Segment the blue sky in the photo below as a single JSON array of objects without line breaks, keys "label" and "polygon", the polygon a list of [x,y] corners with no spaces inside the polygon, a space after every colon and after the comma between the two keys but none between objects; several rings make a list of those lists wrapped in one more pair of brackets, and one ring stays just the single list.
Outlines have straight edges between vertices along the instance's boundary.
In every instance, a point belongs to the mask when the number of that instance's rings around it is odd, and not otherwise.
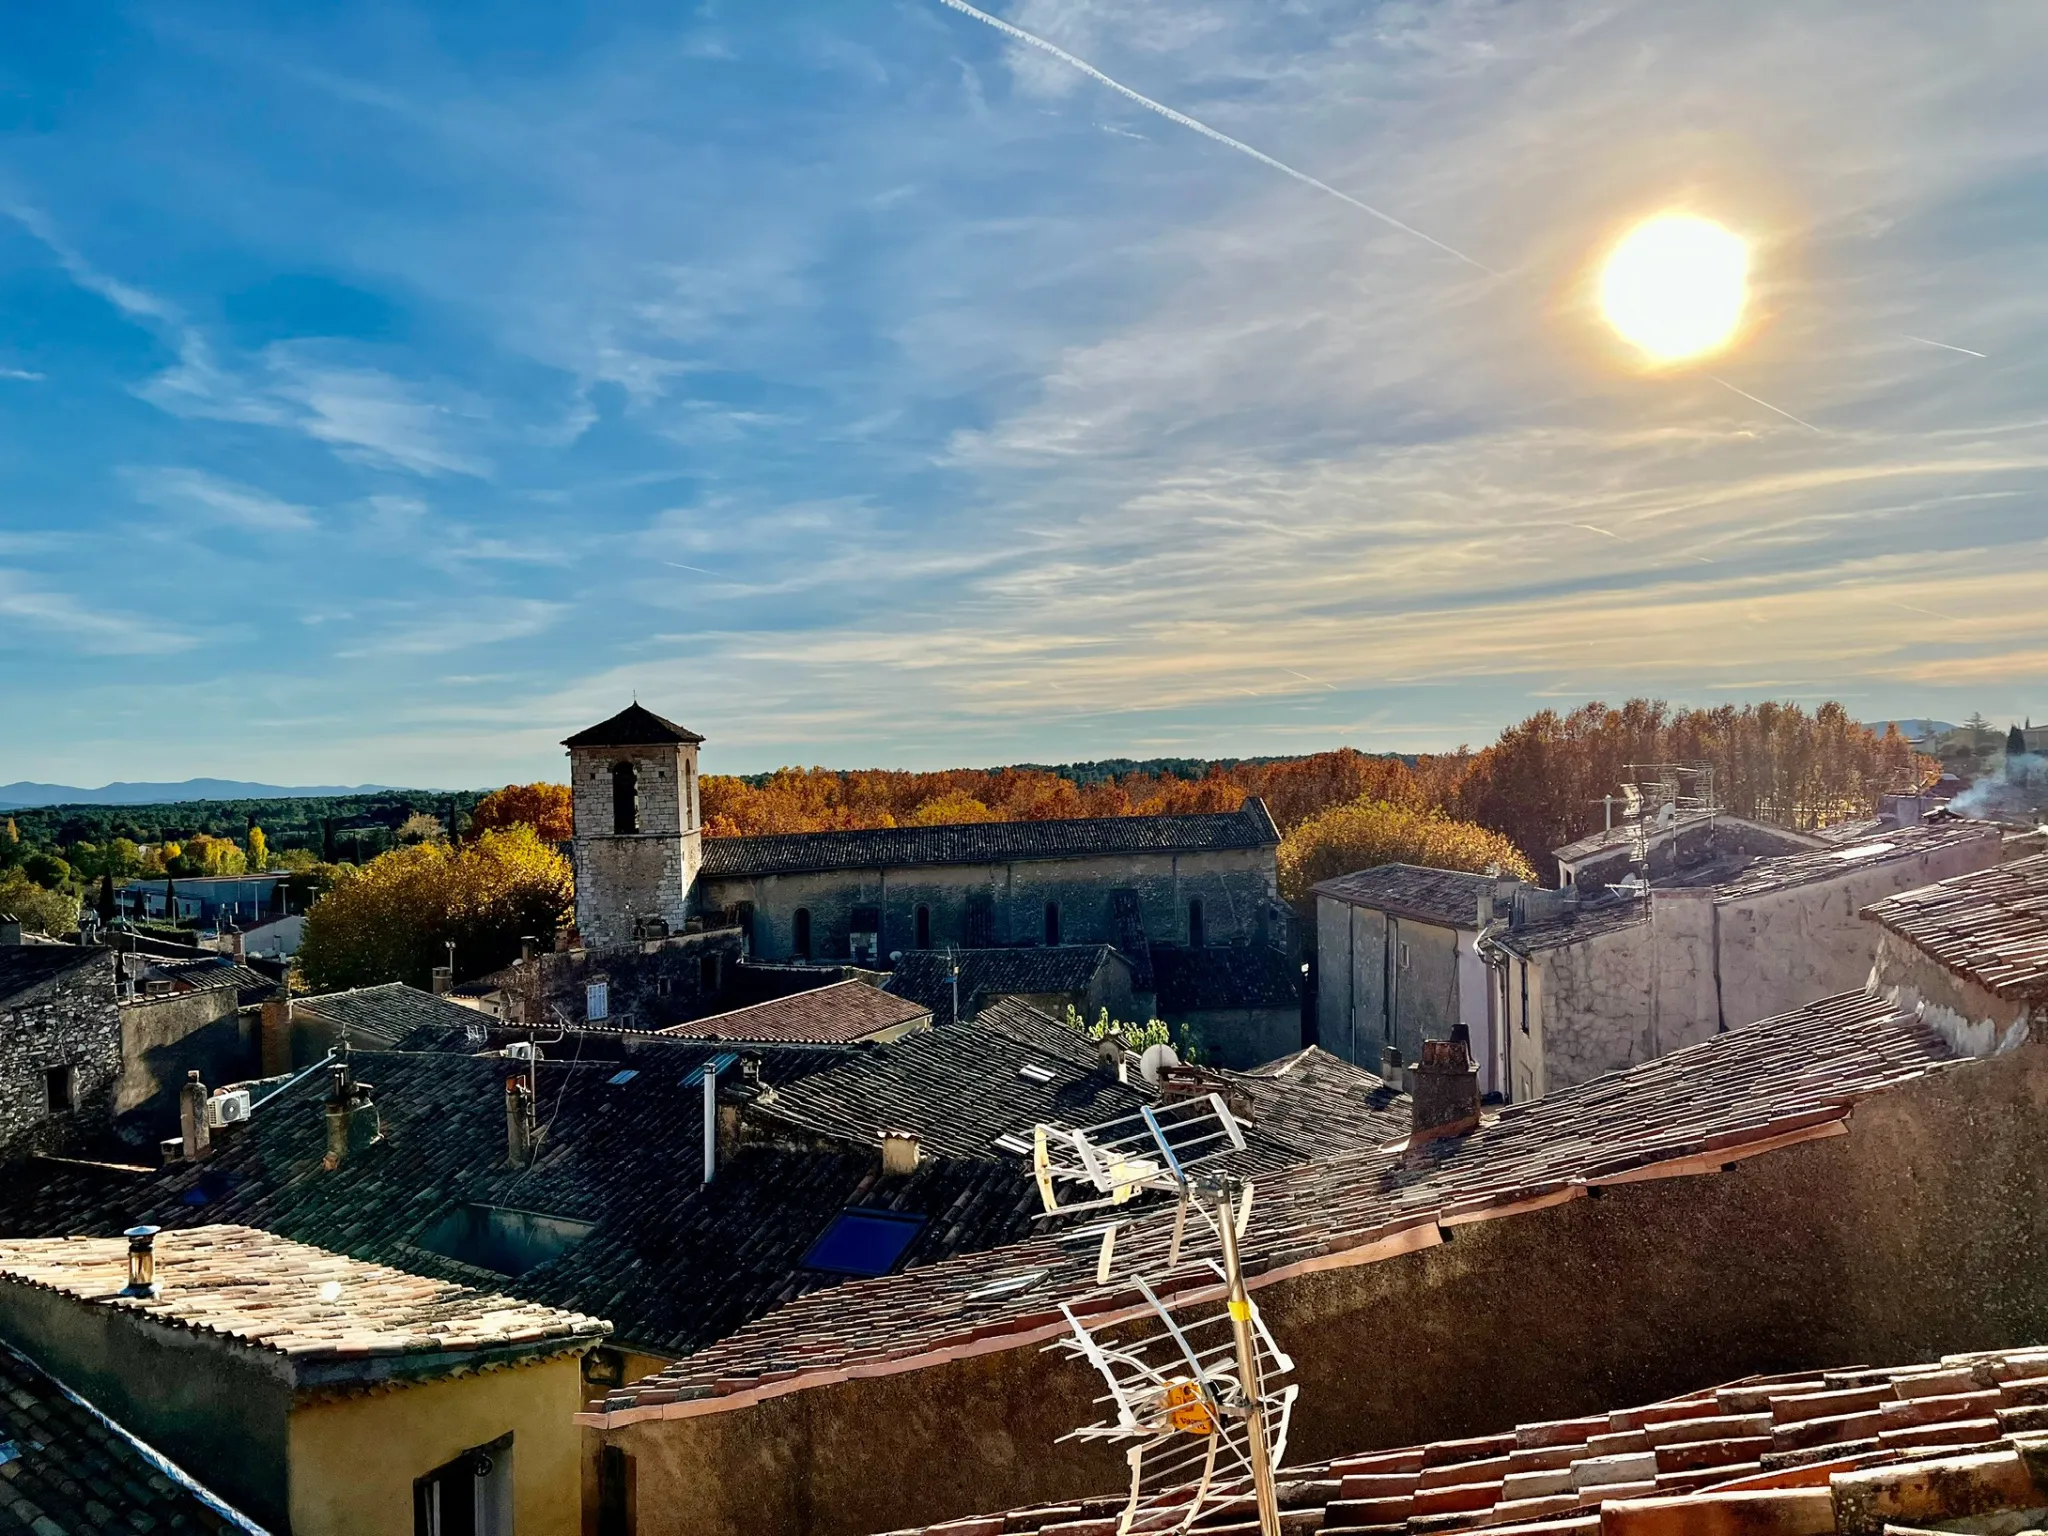
[{"label": "blue sky", "polygon": [[[708,735],[707,768],[948,763],[1476,744],[1532,707],[1596,697],[1845,699],[1860,715],[2048,715],[2048,92],[2048,10],[2011,4],[1397,3],[1248,0],[1013,0],[990,8],[1130,84],[1475,256],[1496,278],[1179,126],[933,0],[594,7],[164,4],[8,8],[0,41],[0,781],[186,777],[472,785],[559,771],[559,737],[637,696]],[[1758,326],[1710,373],[1806,422],[1756,406],[1700,371],[1642,376],[1588,313],[1587,267],[1631,221],[1670,207],[1711,214],[1754,242]]]}]

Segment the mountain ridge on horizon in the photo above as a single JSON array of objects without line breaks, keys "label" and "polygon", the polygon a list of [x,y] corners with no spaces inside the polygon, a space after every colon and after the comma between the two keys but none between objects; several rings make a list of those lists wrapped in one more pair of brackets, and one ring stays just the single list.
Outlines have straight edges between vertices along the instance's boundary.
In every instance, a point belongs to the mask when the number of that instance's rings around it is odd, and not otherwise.
[{"label": "mountain ridge on horizon", "polygon": [[0,811],[36,809],[61,805],[143,805],[217,801],[332,797],[393,792],[404,787],[379,784],[351,786],[285,786],[212,778],[195,778],[176,782],[113,782],[94,789],[29,781],[0,785]]}]

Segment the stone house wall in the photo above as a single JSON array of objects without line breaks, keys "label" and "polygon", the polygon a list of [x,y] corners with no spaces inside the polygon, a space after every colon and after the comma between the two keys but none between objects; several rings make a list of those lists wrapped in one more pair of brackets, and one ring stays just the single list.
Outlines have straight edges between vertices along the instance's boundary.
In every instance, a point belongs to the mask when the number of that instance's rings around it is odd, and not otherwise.
[{"label": "stone house wall", "polygon": [[[114,952],[101,950],[77,966],[0,1005],[0,1163],[36,1154],[63,1152],[105,1129],[110,1120],[114,1086],[123,1069],[122,1032],[116,993]],[[66,1071],[71,1109],[51,1111],[51,1071]]]},{"label": "stone house wall", "polygon": [[1201,900],[1206,942],[1273,941],[1282,931],[1273,848],[1021,860],[998,863],[886,869],[853,869],[779,875],[707,878],[700,881],[703,910],[734,911],[751,904],[750,954],[770,962],[796,958],[795,915],[800,908],[810,913],[811,959],[825,962],[849,960],[851,923],[855,907],[880,909],[880,959],[918,947],[916,912],[921,905],[929,912],[929,948],[1045,943],[1047,903],[1058,904],[1060,943],[1121,943],[1112,902],[1117,890],[1137,890],[1148,940],[1187,943],[1191,900]]},{"label": "stone house wall", "polygon": [[[1936,1358],[1947,1352],[2036,1344],[2048,1313],[2048,1164],[2037,1152],[2048,1125],[2048,1048],[2035,1045],[1904,1085],[1859,1104],[1847,1134],[1762,1154],[1720,1173],[1611,1186],[1601,1196],[1458,1228],[1454,1240],[1373,1263],[1307,1274],[1254,1291],[1300,1382],[1287,1458],[1289,1464],[1584,1414],[1704,1388],[1750,1374]],[[1030,1345],[812,1388],[731,1410],[584,1430],[586,1500],[595,1488],[598,1446],[609,1442],[633,1458],[639,1536],[853,1536],[1045,1501],[1117,1495],[1128,1474],[1111,1450],[1057,1437],[1101,1417],[1099,1378],[1080,1361]]]},{"label": "stone house wall", "polygon": [[[1317,898],[1318,1042],[1322,1048],[1377,1073],[1383,1045],[1393,1043],[1406,1063],[1419,1059],[1424,1039],[1446,1039],[1460,1021],[1474,1025],[1474,1050],[1481,1051],[1487,1009],[1483,986],[1467,997],[1471,967],[1463,962],[1475,935],[1466,931],[1357,906],[1325,896]],[[1388,1030],[1388,983],[1392,986],[1392,1032]]]},{"label": "stone house wall", "polygon": [[587,1024],[588,984],[600,980],[607,982],[608,1022],[618,1028],[653,1028],[741,1005],[728,997],[742,954],[742,938],[738,929],[724,928],[603,948],[546,953],[516,963],[508,990],[508,1020],[539,1024]]}]

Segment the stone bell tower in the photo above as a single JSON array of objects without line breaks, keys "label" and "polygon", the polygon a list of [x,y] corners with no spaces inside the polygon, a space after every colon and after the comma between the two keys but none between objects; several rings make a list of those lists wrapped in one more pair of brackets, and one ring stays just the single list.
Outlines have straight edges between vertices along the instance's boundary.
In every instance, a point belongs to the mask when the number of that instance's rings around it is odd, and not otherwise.
[{"label": "stone bell tower", "polygon": [[701,861],[701,833],[696,752],[704,738],[634,703],[609,719],[568,738],[574,829],[573,857],[577,925],[585,947],[601,948],[682,931]]}]

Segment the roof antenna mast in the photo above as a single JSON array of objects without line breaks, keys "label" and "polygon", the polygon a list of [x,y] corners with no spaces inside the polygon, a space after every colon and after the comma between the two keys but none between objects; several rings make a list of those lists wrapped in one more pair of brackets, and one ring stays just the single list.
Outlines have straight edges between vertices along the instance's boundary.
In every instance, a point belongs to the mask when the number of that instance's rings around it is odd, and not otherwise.
[{"label": "roof antenna mast", "polygon": [[[1119,1208],[1150,1194],[1174,1196],[1170,1232],[1163,1202],[1153,1203],[1132,1247],[1158,1268],[1152,1281],[1139,1272],[1130,1277],[1146,1309],[1089,1328],[1064,1301],[1060,1307],[1074,1335],[1058,1345],[1092,1364],[1108,1384],[1115,1417],[1062,1437],[1123,1442],[1132,1480],[1117,1536],[1186,1531],[1204,1515],[1226,1507],[1254,1506],[1262,1536],[1280,1536],[1275,1470],[1282,1459],[1297,1385],[1275,1385],[1293,1369],[1248,1296],[1238,1248],[1252,1215],[1253,1185],[1215,1164],[1246,1145],[1240,1128],[1221,1096],[1210,1094],[1155,1106],[1081,1131],[1041,1123],[1034,1133],[1034,1172],[1047,1215]],[[1190,1275],[1181,1265],[1191,1210],[1221,1249]],[[1101,1237],[1095,1283],[1109,1285],[1120,1216],[1075,1234]]]}]

